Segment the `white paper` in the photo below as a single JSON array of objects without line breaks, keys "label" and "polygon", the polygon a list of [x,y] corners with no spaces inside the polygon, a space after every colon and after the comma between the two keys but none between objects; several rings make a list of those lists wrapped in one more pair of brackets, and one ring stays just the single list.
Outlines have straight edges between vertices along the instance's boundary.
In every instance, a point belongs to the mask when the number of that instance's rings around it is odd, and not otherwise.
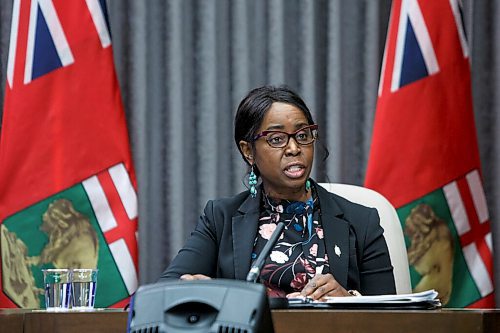
[{"label": "white paper", "polygon": [[289,304],[366,304],[408,304],[426,302],[439,306],[440,304],[439,299],[436,298],[438,294],[435,290],[429,290],[417,293],[393,295],[360,296],[344,297],[329,297],[327,296],[325,301],[316,301],[305,297],[289,298]]}]

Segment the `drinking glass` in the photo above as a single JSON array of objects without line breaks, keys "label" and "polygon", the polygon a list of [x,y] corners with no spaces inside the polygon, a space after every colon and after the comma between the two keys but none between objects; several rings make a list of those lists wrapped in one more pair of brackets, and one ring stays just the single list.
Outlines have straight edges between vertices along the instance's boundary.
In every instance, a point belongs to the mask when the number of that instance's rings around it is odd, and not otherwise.
[{"label": "drinking glass", "polygon": [[86,311],[94,309],[95,300],[95,296],[97,281],[98,269],[72,269],[72,282],[73,304],[73,309]]},{"label": "drinking glass", "polygon": [[49,311],[66,311],[70,308],[71,292],[71,278],[72,272],[68,269],[43,269],[45,292],[45,299],[46,309]]}]

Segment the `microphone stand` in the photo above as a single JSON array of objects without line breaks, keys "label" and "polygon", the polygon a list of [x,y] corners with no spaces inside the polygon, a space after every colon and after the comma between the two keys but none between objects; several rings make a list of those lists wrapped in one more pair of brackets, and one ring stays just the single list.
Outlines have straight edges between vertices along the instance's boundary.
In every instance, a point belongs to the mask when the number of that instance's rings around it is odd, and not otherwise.
[{"label": "microphone stand", "polygon": [[[274,231],[257,258],[254,262],[246,278],[246,282],[256,283],[256,282],[260,275],[261,269],[262,269],[266,259],[270,254],[276,243],[279,237],[282,233],[285,226],[283,222],[279,222],[276,227]],[[269,305],[270,309],[281,309],[288,308],[288,299],[283,297],[268,297]]]},{"label": "microphone stand", "polygon": [[271,251],[275,245],[285,226],[283,222],[279,222],[276,227],[276,228],[267,242],[259,255],[251,267],[250,271],[247,275],[246,280],[248,282],[256,282],[260,274],[260,272],[265,262],[266,258],[270,255]]}]

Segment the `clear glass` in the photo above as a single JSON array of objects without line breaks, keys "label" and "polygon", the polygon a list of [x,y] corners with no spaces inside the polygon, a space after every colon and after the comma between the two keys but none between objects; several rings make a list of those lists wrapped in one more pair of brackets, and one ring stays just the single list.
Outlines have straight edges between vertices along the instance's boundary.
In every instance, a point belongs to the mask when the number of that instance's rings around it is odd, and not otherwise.
[{"label": "clear glass", "polygon": [[94,310],[97,281],[98,269],[72,269],[72,275],[73,279],[72,282],[73,304],[73,310],[87,311]]},{"label": "clear glass", "polygon": [[43,269],[45,292],[45,303],[47,311],[66,311],[70,308],[71,294],[71,288],[72,272],[68,269]]}]

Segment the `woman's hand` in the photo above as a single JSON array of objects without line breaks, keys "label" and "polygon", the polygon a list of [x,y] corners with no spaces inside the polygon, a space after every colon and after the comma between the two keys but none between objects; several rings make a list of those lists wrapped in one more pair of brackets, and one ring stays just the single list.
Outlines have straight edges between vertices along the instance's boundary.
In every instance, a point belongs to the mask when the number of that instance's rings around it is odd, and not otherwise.
[{"label": "woman's hand", "polygon": [[335,279],[332,274],[328,273],[329,274],[319,274],[314,276],[303,289],[301,292],[297,292],[293,293],[287,295],[288,298],[293,297],[309,297],[315,300],[324,300],[324,297],[329,296],[350,296],[347,290],[344,289]]},{"label": "woman's hand", "polygon": [[211,279],[211,278],[205,275],[201,274],[193,274],[195,275],[189,274],[185,274],[181,276],[180,279],[181,280],[189,281],[190,280],[207,280]]}]

